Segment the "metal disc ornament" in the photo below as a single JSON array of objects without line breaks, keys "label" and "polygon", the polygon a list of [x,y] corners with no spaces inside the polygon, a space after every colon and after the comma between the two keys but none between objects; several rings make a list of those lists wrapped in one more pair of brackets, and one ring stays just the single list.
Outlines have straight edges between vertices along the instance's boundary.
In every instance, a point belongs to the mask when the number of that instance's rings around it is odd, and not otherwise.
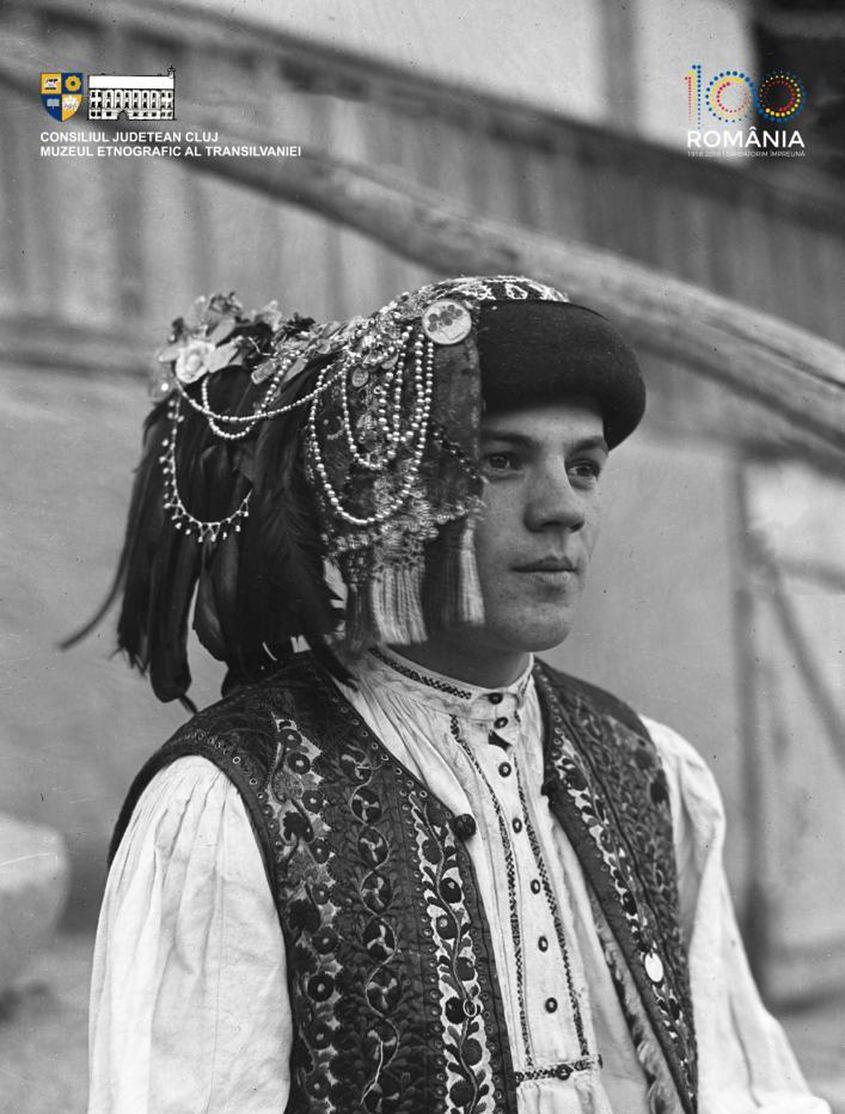
[{"label": "metal disc ornament", "polygon": [[664,977],[664,969],[662,961],[659,956],[655,951],[651,951],[645,956],[644,965],[646,973],[651,981],[655,983],[661,982]]},{"label": "metal disc ornament", "polygon": [[452,299],[441,299],[434,302],[422,312],[422,329],[426,336],[437,345],[453,345],[462,341],[469,335],[472,325],[472,320],[469,310],[461,303]]}]

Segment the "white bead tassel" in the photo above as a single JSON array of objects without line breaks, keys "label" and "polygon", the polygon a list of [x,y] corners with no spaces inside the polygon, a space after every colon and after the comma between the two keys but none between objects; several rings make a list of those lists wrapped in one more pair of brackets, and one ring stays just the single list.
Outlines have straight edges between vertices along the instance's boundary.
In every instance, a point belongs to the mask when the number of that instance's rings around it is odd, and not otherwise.
[{"label": "white bead tassel", "polygon": [[377,641],[404,645],[426,641],[427,633],[422,611],[421,598],[423,567],[421,562],[410,566],[385,568],[374,577],[370,585],[370,599],[374,630]]},{"label": "white bead tassel", "polygon": [[458,591],[456,612],[457,622],[478,625],[482,624],[485,618],[483,599],[476,560],[474,539],[475,529],[474,519],[470,516],[467,520],[462,534],[458,559]]}]

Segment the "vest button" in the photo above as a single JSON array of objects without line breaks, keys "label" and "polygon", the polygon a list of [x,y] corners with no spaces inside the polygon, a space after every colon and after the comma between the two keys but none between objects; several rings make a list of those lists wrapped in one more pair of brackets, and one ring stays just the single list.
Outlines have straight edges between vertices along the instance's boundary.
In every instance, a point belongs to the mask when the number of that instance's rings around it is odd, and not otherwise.
[{"label": "vest button", "polygon": [[519,833],[522,831],[523,825],[522,821],[518,816],[512,820],[512,825],[514,832]]},{"label": "vest button", "polygon": [[537,879],[533,879],[530,884],[531,893],[538,894],[541,892],[541,882]]},{"label": "vest button", "polygon": [[538,947],[541,952],[546,952],[549,947],[549,943],[547,938],[545,935],[541,935],[538,940]]},{"label": "vest button", "polygon": [[503,762],[499,765],[498,770],[499,774],[503,777],[507,777],[511,772],[511,768],[510,764],[506,762]]},{"label": "vest button", "polygon": [[450,825],[454,835],[461,840],[465,840],[473,836],[477,830],[477,825],[475,820],[471,814],[462,814],[451,818]]},{"label": "vest button", "polygon": [[557,999],[553,997],[549,997],[544,1003],[546,1011],[549,1013],[553,1013],[557,1011],[558,1005]]}]

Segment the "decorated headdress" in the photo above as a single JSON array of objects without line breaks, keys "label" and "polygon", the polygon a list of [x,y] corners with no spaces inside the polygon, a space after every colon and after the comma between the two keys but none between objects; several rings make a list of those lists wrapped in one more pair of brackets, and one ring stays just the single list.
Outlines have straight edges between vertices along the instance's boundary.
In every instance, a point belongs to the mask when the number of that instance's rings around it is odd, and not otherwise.
[{"label": "decorated headdress", "polygon": [[483,483],[477,464],[482,407],[514,407],[563,393],[585,394],[598,401],[611,447],[631,431],[643,412],[643,388],[632,352],[601,316],[571,304],[560,291],[521,276],[446,280],[400,296],[368,317],[322,324],[297,316],[284,320],[275,303],[247,316],[233,295],[198,300],[188,317],[177,319],[153,386],[155,405],[146,423],[143,456],[135,480],[124,546],[110,600],[124,589],[117,644],[149,678],[160,700],[184,699],[191,680],[187,657],[187,630],[193,601],[193,624],[201,643],[239,679],[255,679],[278,666],[300,636],[328,659],[337,639],[354,651],[378,642],[421,642],[432,629],[484,620],[473,547],[473,526],[481,505]]}]

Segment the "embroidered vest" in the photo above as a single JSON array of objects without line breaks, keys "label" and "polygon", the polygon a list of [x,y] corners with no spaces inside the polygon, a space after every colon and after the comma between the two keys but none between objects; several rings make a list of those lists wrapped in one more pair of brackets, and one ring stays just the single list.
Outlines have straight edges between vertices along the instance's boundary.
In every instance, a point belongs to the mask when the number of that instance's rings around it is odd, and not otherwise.
[{"label": "embroidered vest", "polygon": [[[397,762],[309,655],[303,653],[272,678],[241,689],[193,718],[144,766],[130,789],[112,840],[112,856],[145,785],[157,771],[182,755],[204,755],[224,771],[240,791],[258,840],[284,935],[294,1033],[288,1114],[371,1111],[380,1114],[516,1114],[518,1078],[513,1068],[490,936],[468,852],[455,832],[455,817]],[[538,664],[534,674],[545,718],[545,782],[550,807],[575,848],[596,902],[624,961],[685,1113],[696,1111],[695,1044],[686,957],[678,922],[677,888],[667,785],[653,743],[635,713],[609,695]]]}]

